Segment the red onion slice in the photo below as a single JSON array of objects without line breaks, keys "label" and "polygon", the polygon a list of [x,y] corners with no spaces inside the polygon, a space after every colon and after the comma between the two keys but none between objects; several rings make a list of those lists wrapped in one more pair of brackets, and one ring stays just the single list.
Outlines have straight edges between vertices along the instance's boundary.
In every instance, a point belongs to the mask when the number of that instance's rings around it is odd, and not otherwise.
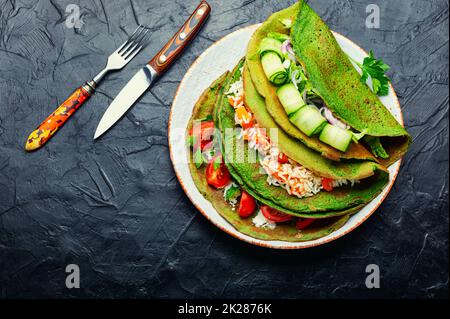
[{"label": "red onion slice", "polygon": [[290,39],[287,39],[282,45],[281,50],[283,54],[288,54],[289,59],[296,63],[297,63],[297,59],[296,59]]},{"label": "red onion slice", "polygon": [[325,106],[320,109],[320,113],[324,116],[331,125],[347,130],[350,129],[350,126],[344,123],[335,117],[334,116],[330,110]]},{"label": "red onion slice", "polygon": [[281,50],[283,54],[287,53],[288,49],[289,44],[290,46],[290,41],[289,39],[285,41],[284,41],[281,47]]}]

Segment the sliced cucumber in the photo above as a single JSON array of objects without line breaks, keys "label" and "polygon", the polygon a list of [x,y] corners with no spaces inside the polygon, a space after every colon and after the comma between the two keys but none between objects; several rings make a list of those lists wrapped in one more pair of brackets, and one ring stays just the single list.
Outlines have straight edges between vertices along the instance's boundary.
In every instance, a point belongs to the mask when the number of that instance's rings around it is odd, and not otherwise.
[{"label": "sliced cucumber", "polygon": [[261,61],[264,71],[269,81],[278,86],[284,84],[288,78],[288,72],[284,67],[280,58],[276,53],[272,52],[268,52],[262,56]]},{"label": "sliced cucumber", "polygon": [[308,136],[311,136],[320,133],[323,127],[326,125],[327,121],[320,113],[315,107],[307,105],[302,107],[302,108],[291,116],[290,121],[302,131],[302,132]]},{"label": "sliced cucumber", "polygon": [[262,40],[260,44],[260,48],[259,52],[261,56],[262,56],[267,53],[272,52],[276,53],[283,61],[284,57],[284,56],[281,50],[283,43],[273,38],[267,37]]},{"label": "sliced cucumber", "polygon": [[323,142],[342,152],[346,152],[352,141],[352,134],[350,131],[328,124],[323,128],[323,129],[321,134],[319,138]]},{"label": "sliced cucumber", "polygon": [[291,83],[284,85],[277,90],[277,95],[286,112],[290,116],[301,109],[307,103],[304,102],[300,93],[295,86]]}]

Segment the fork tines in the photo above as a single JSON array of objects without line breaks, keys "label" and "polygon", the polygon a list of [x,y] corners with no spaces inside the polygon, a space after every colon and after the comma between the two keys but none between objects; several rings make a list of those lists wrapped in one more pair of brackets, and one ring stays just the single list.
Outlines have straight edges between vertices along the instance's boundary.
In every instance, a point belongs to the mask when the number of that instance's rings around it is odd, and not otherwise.
[{"label": "fork tines", "polygon": [[149,28],[146,27],[140,24],[137,28],[124,44],[117,50],[117,53],[124,57],[125,59],[129,59],[130,55],[137,51],[140,51],[145,44],[147,40],[147,36],[149,32]]}]

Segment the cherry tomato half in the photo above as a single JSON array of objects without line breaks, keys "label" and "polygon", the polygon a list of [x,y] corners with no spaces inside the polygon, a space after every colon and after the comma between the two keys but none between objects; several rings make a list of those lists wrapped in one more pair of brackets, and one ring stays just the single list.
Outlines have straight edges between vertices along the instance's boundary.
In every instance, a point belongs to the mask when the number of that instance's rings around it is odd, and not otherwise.
[{"label": "cherry tomato half", "polygon": [[333,187],[333,179],[327,178],[322,178],[322,185],[325,190],[329,192],[332,192],[334,188]]},{"label": "cherry tomato half", "polygon": [[280,152],[278,156],[278,161],[280,164],[284,164],[289,163],[289,159],[285,154]]},{"label": "cherry tomato half", "polygon": [[[223,160],[222,160],[219,165],[218,162],[217,164],[218,158],[214,158],[208,165],[206,169],[206,176],[207,182],[209,185],[214,187],[218,189],[224,188],[226,186],[231,182],[231,177],[229,172],[227,168],[223,162]],[[217,167],[214,166],[219,166]]]},{"label": "cherry tomato half", "polygon": [[272,222],[279,223],[287,222],[288,221],[292,220],[292,216],[289,215],[264,205],[265,206],[261,206],[261,211],[265,218]]},{"label": "cherry tomato half", "polygon": [[305,219],[299,218],[296,223],[296,228],[299,230],[301,230],[305,229],[311,225],[314,221],[314,219]]},{"label": "cherry tomato half", "polygon": [[247,192],[243,191],[241,196],[238,213],[241,218],[247,218],[251,216],[255,212],[256,206],[256,202],[254,198],[250,195]]},{"label": "cherry tomato half", "polygon": [[200,145],[202,150],[212,139],[214,134],[215,126],[213,121],[205,121],[200,124],[196,124],[191,130],[190,132],[190,136],[194,136],[195,146],[194,144],[194,149],[195,149]]}]

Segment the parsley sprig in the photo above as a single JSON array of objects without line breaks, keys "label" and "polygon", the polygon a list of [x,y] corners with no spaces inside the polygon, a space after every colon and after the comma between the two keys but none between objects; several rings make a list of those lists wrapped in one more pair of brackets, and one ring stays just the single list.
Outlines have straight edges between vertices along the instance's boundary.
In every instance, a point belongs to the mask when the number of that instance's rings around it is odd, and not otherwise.
[{"label": "parsley sprig", "polygon": [[362,64],[352,59],[352,60],[362,71],[361,81],[365,84],[369,77],[370,76],[372,80],[372,84],[373,92],[379,96],[384,96],[388,95],[389,91],[389,85],[390,79],[384,73],[389,70],[390,66],[384,63],[382,59],[376,59],[372,50],[371,50],[368,57],[365,58]]},{"label": "parsley sprig", "polygon": [[241,194],[241,188],[234,184],[226,190],[224,196],[226,201],[230,201],[237,200],[237,199]]}]

